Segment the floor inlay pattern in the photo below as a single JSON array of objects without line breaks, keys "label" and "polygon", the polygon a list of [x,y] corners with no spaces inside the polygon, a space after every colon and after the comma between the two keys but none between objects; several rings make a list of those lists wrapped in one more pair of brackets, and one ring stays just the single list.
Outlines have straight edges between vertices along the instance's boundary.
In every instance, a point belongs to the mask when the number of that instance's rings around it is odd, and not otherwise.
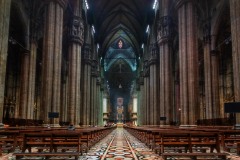
[{"label": "floor inlay pattern", "polygon": [[[162,160],[161,156],[160,156],[156,154],[143,143],[138,140],[138,139],[134,137],[122,128],[118,128],[115,130],[107,136],[97,143],[87,152],[89,153],[85,153],[81,156],[79,156],[79,160]],[[13,153],[3,153],[3,156],[0,156],[0,160],[13,160],[17,159],[11,154]],[[227,157],[227,160],[240,160],[240,157],[236,155],[236,151],[232,151]],[[38,157],[34,158],[31,158],[31,160],[40,159],[42,159]],[[178,160],[181,158],[176,158],[173,160]]]},{"label": "floor inlay pattern", "polygon": [[137,157],[137,159],[142,160],[162,160],[161,156],[160,156],[157,154],[156,154],[143,143],[133,136],[126,131],[124,131],[125,135],[129,142],[134,152]]},{"label": "floor inlay pattern", "polygon": [[123,128],[118,128],[114,137],[112,141],[106,151],[102,158],[102,160],[121,160],[125,159],[126,160],[130,160],[137,159],[137,158],[128,141],[124,134]]}]

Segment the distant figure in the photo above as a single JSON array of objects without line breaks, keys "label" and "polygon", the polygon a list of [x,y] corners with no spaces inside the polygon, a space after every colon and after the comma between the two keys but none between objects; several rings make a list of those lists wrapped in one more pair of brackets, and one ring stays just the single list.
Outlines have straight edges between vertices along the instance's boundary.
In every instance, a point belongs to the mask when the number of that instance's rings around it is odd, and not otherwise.
[{"label": "distant figure", "polygon": [[75,127],[71,124],[70,124],[67,129],[70,130],[75,130]]}]

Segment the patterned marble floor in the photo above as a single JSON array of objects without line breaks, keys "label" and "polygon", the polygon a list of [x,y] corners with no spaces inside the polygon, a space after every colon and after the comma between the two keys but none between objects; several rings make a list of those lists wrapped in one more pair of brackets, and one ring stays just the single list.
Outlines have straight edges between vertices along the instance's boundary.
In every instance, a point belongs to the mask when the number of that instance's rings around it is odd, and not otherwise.
[{"label": "patterned marble floor", "polygon": [[100,160],[98,159],[105,160],[138,160],[136,159],[142,160],[140,159],[147,160],[161,160],[162,158],[153,152],[142,143],[134,137],[127,132],[122,129],[124,128],[118,128],[98,143],[93,147],[92,147],[90,151],[84,155],[79,158],[82,160]]},{"label": "patterned marble floor", "polygon": [[[127,132],[122,128],[117,128],[117,129],[103,139],[91,148],[88,153],[84,153],[83,155],[79,157],[79,160],[162,160],[161,156],[157,155],[146,146],[137,139]],[[3,156],[0,156],[0,160],[15,160],[15,157],[10,153],[8,154],[4,153]],[[230,160],[240,160],[240,158],[238,155],[237,157],[235,153],[230,153],[230,154],[227,159]],[[31,158],[31,160],[40,159],[37,157],[35,158]],[[180,158],[178,159],[173,159],[175,160],[179,160]]]}]

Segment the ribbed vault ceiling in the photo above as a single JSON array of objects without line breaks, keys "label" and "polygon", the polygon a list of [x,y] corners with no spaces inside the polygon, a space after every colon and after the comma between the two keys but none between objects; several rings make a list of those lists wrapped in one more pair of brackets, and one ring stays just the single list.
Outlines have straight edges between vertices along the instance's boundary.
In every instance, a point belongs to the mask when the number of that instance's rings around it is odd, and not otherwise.
[{"label": "ribbed vault ceiling", "polygon": [[[133,86],[133,82],[136,76],[136,69],[138,66],[138,58],[140,54],[142,45],[146,39],[146,29],[151,20],[151,15],[153,12],[152,5],[153,7],[154,0],[88,0],[89,7],[88,14],[88,20],[91,25],[94,26],[95,32],[95,37],[96,43],[98,43],[100,47],[100,53],[103,61],[102,64],[104,67],[105,73],[104,73],[106,82],[109,87],[111,98],[114,99],[117,97],[121,97],[125,98],[125,102],[128,103],[130,92]],[[122,88],[118,88],[121,83]],[[119,45],[120,42],[123,45]],[[129,97],[123,97],[127,95]]]}]

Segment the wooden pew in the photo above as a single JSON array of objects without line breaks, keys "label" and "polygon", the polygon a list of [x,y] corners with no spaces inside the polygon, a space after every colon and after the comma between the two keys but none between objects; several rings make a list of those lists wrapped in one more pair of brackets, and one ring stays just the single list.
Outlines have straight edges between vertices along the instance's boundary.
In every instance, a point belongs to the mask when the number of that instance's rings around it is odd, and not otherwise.
[{"label": "wooden pew", "polygon": [[52,133],[50,132],[41,132],[39,133],[25,133],[23,136],[23,141],[22,152],[26,152],[27,149],[30,153],[32,152],[32,148],[37,147],[39,152],[43,151],[43,149],[48,150],[48,152],[51,152],[53,148],[52,143]]},{"label": "wooden pew", "polygon": [[18,140],[19,132],[20,131],[7,131],[3,130],[1,131],[0,132],[0,142],[2,145],[1,149],[2,153],[3,151],[12,152],[16,149]]},{"label": "wooden pew", "polygon": [[190,137],[189,133],[185,132],[180,132],[182,131],[177,132],[173,130],[163,130],[155,131],[157,130],[153,131],[154,134],[153,147],[152,147],[154,151],[159,153],[160,154],[165,153],[167,148],[168,149],[173,148],[174,150],[178,152],[182,152],[183,149],[185,153],[186,152],[190,150],[190,145],[189,140],[190,142]]},{"label": "wooden pew", "polygon": [[[66,131],[62,131],[54,132],[56,131],[49,132],[29,133],[24,133],[22,152],[20,153],[13,153],[16,157],[16,159],[20,159],[24,156],[36,156],[43,157],[47,159],[51,157],[56,157],[61,156],[70,157],[74,156],[76,160],[80,154],[81,150],[81,134],[78,132]],[[37,152],[33,152],[32,148],[38,148]],[[65,146],[64,150],[61,148]],[[57,150],[61,149],[61,151]],[[69,151],[71,148],[71,152]]]},{"label": "wooden pew", "polygon": [[[20,153],[14,153],[17,159],[18,159],[24,156],[38,156],[43,157],[47,159],[51,157],[75,157],[75,159],[85,151],[87,152],[88,148],[89,148],[102,138],[108,134],[117,127],[90,127],[88,128],[77,128],[74,130],[67,130],[67,128],[57,128],[43,129],[45,128],[40,129],[36,132],[32,132],[28,133],[27,131],[23,133],[22,152]],[[37,152],[33,152],[32,148],[37,148]]]},{"label": "wooden pew", "polygon": [[208,147],[210,148],[210,152],[213,152],[215,148],[218,153],[220,152],[220,146],[219,133],[213,132],[199,132],[193,131],[191,132],[190,133],[190,139],[189,143],[190,147],[190,152],[193,152],[193,148],[202,147]]},{"label": "wooden pew", "polygon": [[2,156],[2,148],[3,144],[4,143],[0,142],[0,156]]},{"label": "wooden pew", "polygon": [[175,128],[176,127],[170,128],[160,128],[132,127],[125,127],[131,134],[138,135],[143,135],[138,133],[140,133],[145,130],[145,132],[150,131],[151,134],[146,134],[147,137],[151,137],[153,138],[148,138],[148,142],[152,141],[151,146],[151,147],[155,152],[159,152],[161,154],[165,153],[166,149],[169,148],[176,148],[174,149],[180,152],[198,152],[199,154],[204,151],[205,153],[208,148],[212,153],[215,148],[217,152],[220,152],[220,145],[218,129],[213,128],[205,129],[204,128],[198,129],[197,128],[193,129],[189,129]]},{"label": "wooden pew", "polygon": [[82,145],[81,138],[82,134],[80,132],[72,131],[61,131],[59,132],[53,132],[52,135],[52,147],[54,151],[54,152],[58,152],[58,149],[61,149],[60,153],[61,152],[69,150],[73,150],[75,152],[83,154],[82,153]]},{"label": "wooden pew", "polygon": [[80,153],[74,152],[45,152],[47,153],[43,152],[38,153],[40,152],[25,153],[27,152],[23,153],[14,153],[14,156],[15,154],[17,160],[18,160],[25,156],[30,157],[44,157],[44,159],[50,159],[52,157],[66,157],[64,158],[65,160],[69,158],[74,157],[75,160],[78,160],[79,154]]},{"label": "wooden pew", "polygon": [[221,136],[221,144],[224,150],[229,152],[230,150],[230,148],[237,148],[237,143],[239,143],[240,141],[240,130],[228,129],[230,130],[221,130],[219,131]]},{"label": "wooden pew", "polygon": [[197,160],[198,157],[203,157],[203,159],[212,158],[216,159],[215,160],[219,159],[220,160],[227,160],[227,155],[229,154],[225,153],[201,153],[195,152],[197,153],[191,153],[187,152],[189,153],[163,153],[162,156],[163,159],[166,160],[168,159],[168,157],[174,158],[175,156],[175,158],[178,157],[190,157],[191,159],[192,160]]}]

